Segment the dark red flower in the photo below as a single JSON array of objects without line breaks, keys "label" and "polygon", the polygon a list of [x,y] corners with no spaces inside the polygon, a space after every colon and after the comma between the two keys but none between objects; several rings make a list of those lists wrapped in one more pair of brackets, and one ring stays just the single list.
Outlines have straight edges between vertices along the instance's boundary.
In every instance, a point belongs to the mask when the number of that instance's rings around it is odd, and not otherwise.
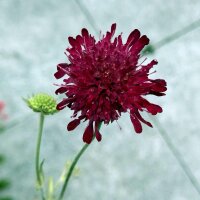
[{"label": "dark red flower", "polygon": [[67,128],[69,131],[73,130],[79,125],[81,120],[90,121],[83,135],[83,141],[87,143],[91,142],[94,134],[99,142],[101,139],[101,135],[98,129],[100,123],[108,124],[118,119],[123,112],[129,112],[132,123],[137,133],[141,133],[142,129],[141,122],[151,127],[152,127],[151,123],[146,121],[141,117],[140,112],[145,111],[155,115],[162,112],[162,108],[159,106],[149,102],[144,97],[147,95],[163,96],[166,89],[166,82],[161,79],[156,79],[154,80],[149,78],[150,70],[153,66],[157,64],[157,60],[152,60],[149,64],[144,64],[139,62],[141,50],[150,42],[146,35],[140,35],[140,31],[136,29],[131,32],[126,42],[122,43],[122,34],[115,38],[113,38],[116,28],[116,24],[113,24],[110,31],[97,42],[88,32],[86,28],[82,29],[81,35],[77,35],[76,38],[68,37],[71,47],[66,49],[68,53],[66,53],[70,64],[64,63],[58,64],[55,76],[58,80],[64,76],[65,78],[56,93],[57,94],[65,93],[66,97],[57,106],[57,110],[63,110],[66,106],[75,111],[72,117],[76,118],[68,124]]}]

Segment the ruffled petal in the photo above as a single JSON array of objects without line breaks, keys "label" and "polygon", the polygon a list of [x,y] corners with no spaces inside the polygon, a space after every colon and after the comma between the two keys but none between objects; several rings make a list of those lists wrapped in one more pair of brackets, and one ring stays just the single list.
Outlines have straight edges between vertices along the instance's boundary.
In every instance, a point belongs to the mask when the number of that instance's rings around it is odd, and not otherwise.
[{"label": "ruffled petal", "polygon": [[70,101],[70,99],[66,98],[68,99],[64,99],[59,103],[58,103],[56,108],[57,110],[61,110],[65,108]]},{"label": "ruffled petal", "polygon": [[55,94],[60,94],[64,93],[69,89],[65,87],[61,87],[59,88],[55,91]]},{"label": "ruffled petal", "polygon": [[162,112],[162,108],[158,105],[149,103],[150,104],[146,104],[146,107],[148,111],[149,112],[153,115],[157,115],[155,114],[160,113]]},{"label": "ruffled petal", "polygon": [[88,30],[85,28],[83,28],[81,32],[82,32],[82,36],[84,37],[88,37],[89,35]]},{"label": "ruffled petal", "polygon": [[136,116],[141,122],[142,122],[148,126],[151,127],[153,127],[151,123],[143,119],[138,110],[136,108],[134,112]]},{"label": "ruffled petal", "polygon": [[116,23],[113,23],[111,27],[111,38],[114,34],[116,29]]},{"label": "ruffled petal", "polygon": [[61,70],[59,70],[55,73],[54,74],[55,78],[58,79],[62,78],[65,74],[66,73]]},{"label": "ruffled petal", "polygon": [[76,40],[72,37],[68,37],[68,40],[71,46],[74,47],[76,44]]},{"label": "ruffled petal", "polygon": [[88,144],[90,144],[93,138],[93,124],[90,122],[88,126],[87,126],[83,135],[83,141]]},{"label": "ruffled petal", "polygon": [[150,95],[161,96],[165,96],[167,94],[159,92],[150,91],[149,93]]},{"label": "ruffled petal", "polygon": [[67,125],[67,130],[70,131],[74,130],[80,123],[80,119],[76,119],[72,121]]},{"label": "ruffled petal", "polygon": [[63,77],[66,73],[65,69],[70,65],[66,63],[61,63],[57,65],[57,71],[54,75],[56,79],[59,79]]},{"label": "ruffled petal", "polygon": [[127,46],[131,46],[132,45],[139,39],[140,35],[140,31],[137,29],[136,29],[132,31],[128,37],[127,41],[125,45]]},{"label": "ruffled petal", "polygon": [[144,46],[149,44],[149,38],[145,35],[142,36],[142,37],[138,39],[136,43],[130,48],[131,53],[134,54],[138,54],[144,47]]},{"label": "ruffled petal", "polygon": [[136,133],[141,133],[142,131],[142,127],[140,122],[134,114],[131,114],[130,116],[132,124],[133,124],[134,128]]},{"label": "ruffled petal", "polygon": [[96,122],[95,125],[95,136],[98,142],[100,142],[102,140],[102,136],[99,131],[99,123]]}]

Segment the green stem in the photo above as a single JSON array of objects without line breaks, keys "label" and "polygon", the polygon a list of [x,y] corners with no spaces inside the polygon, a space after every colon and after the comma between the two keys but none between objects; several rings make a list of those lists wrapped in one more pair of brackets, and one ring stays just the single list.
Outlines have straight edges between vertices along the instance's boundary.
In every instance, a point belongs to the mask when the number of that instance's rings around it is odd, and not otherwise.
[{"label": "green stem", "polygon": [[79,159],[86,149],[88,148],[89,144],[85,144],[77,155],[73,161],[72,165],[71,165],[66,178],[62,189],[59,197],[59,200],[63,199],[64,194],[68,184],[70,178],[77,163]]},{"label": "green stem", "polygon": [[173,41],[178,39],[183,36],[199,27],[200,27],[200,19],[197,20],[187,26],[176,32],[175,32],[172,34],[153,44],[149,44],[143,51],[143,54],[146,54],[153,53],[158,49],[171,42],[173,42]]},{"label": "green stem", "polygon": [[42,179],[40,169],[40,152],[41,142],[43,129],[44,123],[44,115],[42,112],[40,115],[39,125],[38,136],[37,141],[36,152],[35,167],[36,171],[37,183],[40,189],[42,197],[43,200],[45,199],[43,195],[42,183]]},{"label": "green stem", "polygon": [[[62,200],[64,196],[64,194],[68,185],[69,180],[77,163],[81,156],[85,151],[88,147],[89,145],[90,144],[85,144],[76,156],[73,161],[68,172],[64,183],[59,197],[59,200]],[[102,123],[100,123],[99,128],[100,129]]]},{"label": "green stem", "polygon": [[176,32],[154,44],[155,49],[156,48],[159,48],[170,42],[171,42],[179,38],[188,33],[192,31],[200,26],[200,19],[199,19],[195,21],[182,29]]}]

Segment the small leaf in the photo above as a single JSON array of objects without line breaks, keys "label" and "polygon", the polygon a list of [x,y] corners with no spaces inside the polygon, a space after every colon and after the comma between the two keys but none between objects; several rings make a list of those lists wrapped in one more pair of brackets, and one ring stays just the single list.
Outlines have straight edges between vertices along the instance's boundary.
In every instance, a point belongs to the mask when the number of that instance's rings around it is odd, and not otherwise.
[{"label": "small leaf", "polygon": [[0,182],[0,191],[5,189],[9,187],[11,186],[9,185],[11,185],[9,180],[5,179],[1,179]]},{"label": "small leaf", "polygon": [[43,159],[41,163],[40,164],[40,176],[42,184],[43,184],[43,183],[45,179],[44,174],[43,165],[45,160]]}]

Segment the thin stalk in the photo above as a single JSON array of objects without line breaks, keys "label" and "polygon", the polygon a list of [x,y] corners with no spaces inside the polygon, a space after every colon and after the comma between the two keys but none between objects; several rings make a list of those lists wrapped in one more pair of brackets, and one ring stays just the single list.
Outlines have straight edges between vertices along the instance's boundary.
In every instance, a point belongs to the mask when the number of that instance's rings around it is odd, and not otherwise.
[{"label": "thin stalk", "polygon": [[[66,178],[61,191],[59,198],[59,200],[62,200],[64,196],[65,192],[69,182],[69,180],[78,161],[82,155],[89,146],[89,144],[85,144],[82,148],[78,153],[74,159],[67,174]],[[101,125],[100,123],[99,128],[100,130]]]},{"label": "thin stalk", "polygon": [[181,154],[174,144],[173,143],[171,139],[166,132],[162,127],[162,126],[159,122],[159,121],[152,118],[151,119],[155,122],[153,123],[157,126],[157,130],[158,128],[160,134],[170,150],[176,159],[180,166],[183,170],[186,175],[193,186],[196,190],[199,195],[200,195],[200,187],[199,183],[196,178],[192,172],[192,171],[183,158]]},{"label": "thin stalk", "polygon": [[175,40],[176,40],[190,32],[200,27],[200,19],[197,20],[187,26],[168,36],[153,44],[150,44],[144,48],[143,53],[144,55],[153,53],[158,49],[169,43],[174,41]]},{"label": "thin stalk", "polygon": [[35,164],[36,176],[37,180],[37,184],[39,187],[41,192],[42,198],[43,200],[45,199],[44,197],[44,193],[42,187],[42,180],[40,168],[40,152],[41,142],[43,129],[44,123],[44,115],[42,112],[40,115],[39,126],[38,135],[37,142],[36,151]]},{"label": "thin stalk", "polygon": [[93,17],[88,9],[87,5],[86,7],[85,4],[80,0],[75,0],[75,2],[83,13],[90,24],[96,33],[97,34],[99,34],[99,30],[96,23],[95,22],[94,18]]},{"label": "thin stalk", "polygon": [[171,42],[179,38],[188,33],[192,31],[200,26],[200,19],[199,19],[195,21],[182,29],[172,34],[165,38],[154,44],[154,47],[157,49],[165,45],[166,44]]}]

